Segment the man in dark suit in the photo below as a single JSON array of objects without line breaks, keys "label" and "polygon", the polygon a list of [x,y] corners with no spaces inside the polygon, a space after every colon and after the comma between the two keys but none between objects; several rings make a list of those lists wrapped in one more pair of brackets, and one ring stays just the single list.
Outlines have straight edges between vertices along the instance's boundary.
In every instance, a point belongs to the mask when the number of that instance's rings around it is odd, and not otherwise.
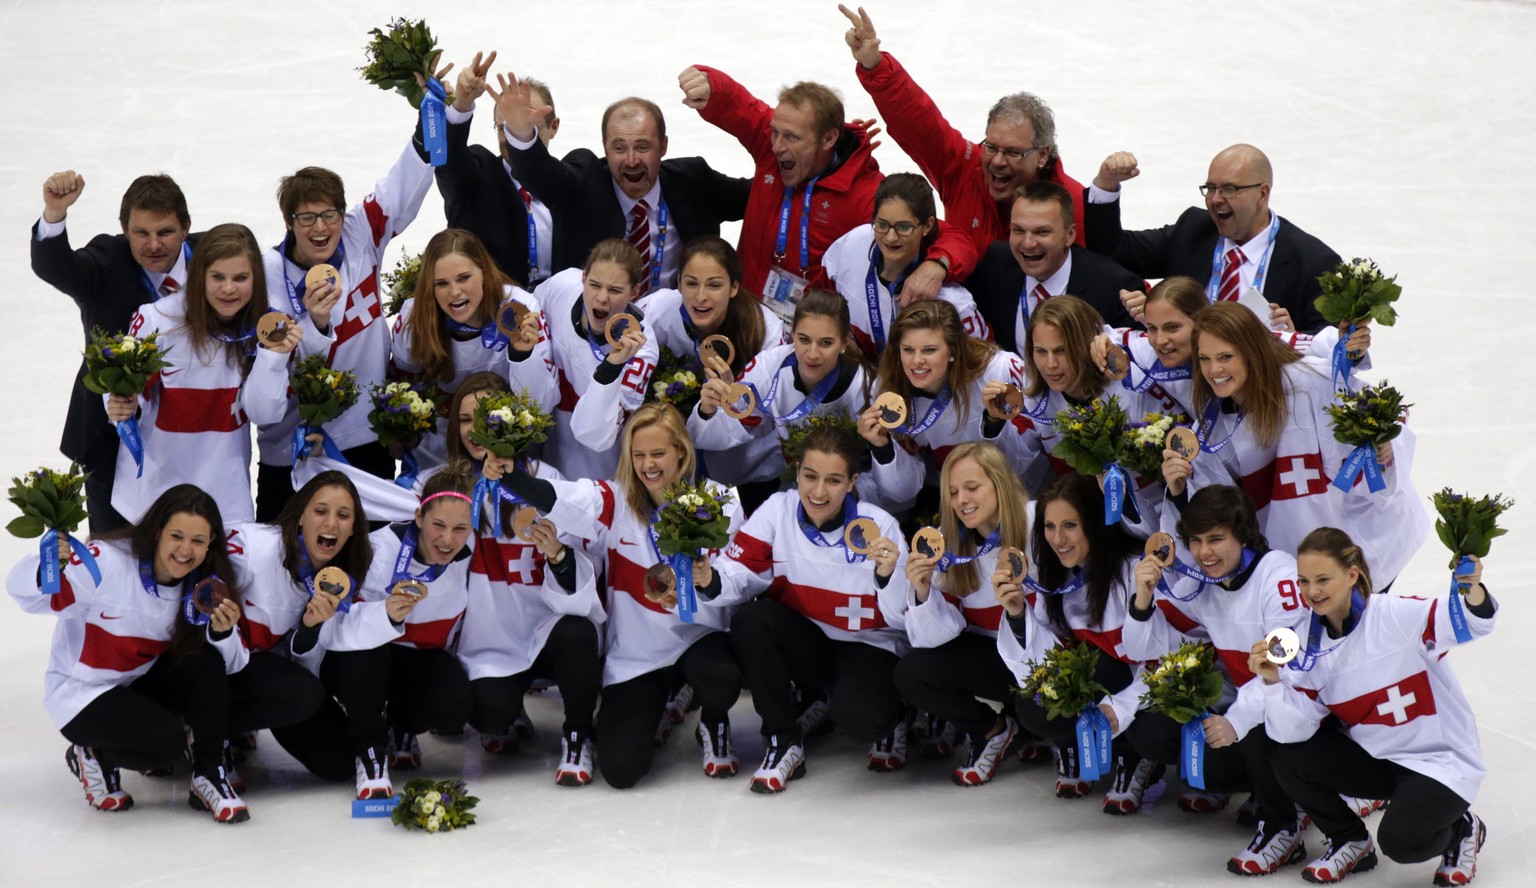
[{"label": "man in dark suit", "polygon": [[[65,222],[68,209],[83,194],[84,179],[71,170],[52,174],[43,186],[44,212],[31,233],[31,265],[36,276],[71,297],[78,306],[87,340],[95,327],[117,334],[125,330],[139,306],[186,287],[188,261],[195,236],[189,236],[190,219],[183,191],[168,175],[148,175],[134,179],[122,197],[119,217],[123,234],[99,234],[80,250],[71,249]],[[91,473],[85,484],[91,532],[95,535],[127,524],[110,505],[119,441],[116,430],[106,417],[102,396],[89,392],[82,383],[85,367],[83,360],[76,378],[60,447],[61,452]]]},{"label": "man in dark suit", "polygon": [[1143,291],[1143,281],[1112,260],[1074,244],[1077,233],[1072,194],[1056,182],[1037,180],[1017,189],[1011,210],[1009,240],[992,243],[966,284],[1001,348],[1016,351],[1023,346],[1028,316],[1044,299],[1069,293],[1089,303],[1112,326],[1133,326],[1133,320],[1120,299],[1121,290]]},{"label": "man in dark suit", "polygon": [[[1088,248],[1114,257],[1130,270],[1150,279],[1183,274],[1207,285],[1210,299],[1232,299],[1254,287],[1260,291],[1271,306],[1270,327],[1312,333],[1326,325],[1314,304],[1321,291],[1316,278],[1342,261],[1337,253],[1318,239],[1272,213],[1269,206],[1273,175],[1269,159],[1256,147],[1239,143],[1222,151],[1211,162],[1206,183],[1200,186],[1206,209],[1188,208],[1173,225],[1141,231],[1121,231],[1119,184],[1140,174],[1134,155],[1120,151],[1105,159],[1090,189],[1085,210]],[[1127,307],[1138,316],[1143,299],[1128,299]]]},{"label": "man in dark suit", "polygon": [[[479,56],[461,71],[454,92],[454,101],[447,111],[448,160],[435,170],[436,183],[443,199],[448,227],[467,229],[479,237],[500,269],[515,280],[531,287],[563,266],[553,265],[554,226],[551,210],[520,183],[508,160],[508,147],[499,112],[492,116],[500,154],[468,142],[475,101],[486,89],[485,76],[496,56],[494,52],[485,60]],[[539,139],[546,147],[559,128],[559,119],[553,113],[553,98],[546,84],[525,77],[535,102],[552,107],[549,120],[538,130]]]},{"label": "man in dark suit", "polygon": [[618,100],[604,111],[601,127],[604,157],[580,148],[557,161],[536,136],[553,111],[547,103],[537,103],[529,86],[501,78],[501,93],[492,92],[508,133],[508,159],[513,173],[534,196],[548,205],[554,218],[554,269],[582,267],[593,244],[608,238],[627,239],[639,248],[652,276],[644,291],[676,286],[681,249],[690,239],[703,235],[718,235],[721,222],[742,220],[748,196],[749,180],[727,176],[710,168],[702,157],[663,160],[668,146],[662,109],[649,100],[633,97]]}]

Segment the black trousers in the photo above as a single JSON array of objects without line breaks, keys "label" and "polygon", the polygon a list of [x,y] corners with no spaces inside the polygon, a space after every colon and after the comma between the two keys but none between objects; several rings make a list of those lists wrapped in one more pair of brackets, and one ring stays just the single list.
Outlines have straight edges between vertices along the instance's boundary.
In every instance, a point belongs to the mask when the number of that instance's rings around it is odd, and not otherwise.
[{"label": "black trousers", "polygon": [[311,716],[320,706],[326,695],[320,680],[299,664],[269,651],[251,653],[248,664],[240,671],[228,677],[230,692],[230,734],[243,734],[299,722]]},{"label": "black trousers", "polygon": [[[292,480],[292,465],[258,462],[255,509],[257,522],[271,522],[276,518],[295,490]],[[396,465],[386,449],[376,442],[372,442],[342,451],[343,455],[353,467],[372,475],[391,481],[395,476]]]},{"label": "black trousers", "polygon": [[[1050,718],[1043,706],[1034,702],[1033,698],[1021,696],[1017,708],[1019,720],[1028,731],[1061,747],[1071,747],[1076,745],[1076,718]],[[1122,690],[1131,682],[1131,670],[1128,664],[1101,653],[1095,672],[1095,679],[1112,694]],[[1118,754],[1123,741],[1123,734],[1121,739],[1116,741],[1116,750]],[[1008,631],[1006,624],[1001,631]]]},{"label": "black trousers", "polygon": [[632,787],[649,772],[654,758],[656,732],[672,690],[672,674],[678,671],[694,689],[695,699],[701,707],[701,724],[727,722],[729,710],[739,697],[743,677],[726,633],[712,632],[698,639],[682,654],[674,668],[666,667],[605,687],[595,729],[596,762],[604,780],[613,788],[626,789]]},{"label": "black trousers", "polygon": [[1323,727],[1309,740],[1294,744],[1275,744],[1272,764],[1279,783],[1313,819],[1318,828],[1335,843],[1366,838],[1369,832],[1360,817],[1340,798],[1340,794],[1363,798],[1392,800],[1378,825],[1376,842],[1386,856],[1400,863],[1415,863],[1438,857],[1462,837],[1459,822],[1469,807],[1468,802],[1439,781],[1389,761],[1375,758],[1342,731]]},{"label": "black trousers", "polygon": [[270,728],[273,738],[305,768],[318,777],[332,782],[343,782],[354,778],[354,751],[348,736],[348,719],[346,714],[334,699],[326,695],[316,710],[308,717],[300,721]]},{"label": "black trousers", "polygon": [[914,707],[950,722],[960,731],[968,735],[984,734],[995,726],[998,717],[994,710],[976,698],[1002,702],[1009,711],[1013,706],[1013,676],[998,654],[995,640],[979,633],[963,631],[957,637],[936,648],[916,648],[900,659],[894,674],[894,682],[902,698]]},{"label": "black trousers", "polygon": [[94,748],[96,757],[106,765],[135,770],[148,770],[172,766],[189,744],[183,725],[192,729],[191,747],[194,769],[209,769],[219,766],[228,729],[230,693],[221,655],[211,645],[203,644],[193,653],[178,658],[167,654],[158,658],[147,673],[127,685],[117,686],[98,696],[61,729],[71,743]]},{"label": "black trousers", "polygon": [[369,748],[383,748],[388,740],[388,728],[419,734],[432,730],[457,733],[467,722],[471,707],[468,678],[457,658],[444,649],[424,650],[388,643],[367,651],[329,651],[322,662],[321,677],[328,692],[337,699],[347,716],[346,736],[350,753],[358,754]]},{"label": "black trousers", "polygon": [[565,714],[562,730],[566,733],[591,731],[601,685],[601,666],[597,627],[585,617],[566,615],[557,621],[541,650],[529,669],[511,676],[478,678],[470,682],[472,706],[469,722],[476,730],[489,734],[506,734],[523,708],[523,698],[536,678],[553,680],[559,687]]},{"label": "black trousers", "polygon": [[128,526],[129,522],[111,506],[111,496],[115,478],[116,461],[118,449],[114,447],[103,453],[97,453],[80,463],[88,473],[84,484],[90,532],[94,537]]},{"label": "black trousers", "polygon": [[732,619],[730,637],[762,721],[763,736],[775,735],[796,742],[801,739],[793,688],[830,691],[830,716],[842,734],[859,743],[872,743],[889,734],[904,715],[904,706],[893,679],[899,657],[893,653],[864,643],[832,640],[811,620],[772,599],[758,598],[741,605]]},{"label": "black trousers", "polygon": [[[1270,824],[1290,824],[1296,819],[1295,805],[1291,796],[1276,778],[1272,758],[1278,746],[1267,734],[1263,724],[1256,726],[1237,744],[1220,748],[1205,747],[1206,788],[1213,792],[1234,792],[1249,789],[1260,810],[1260,817]],[[1181,726],[1166,716],[1148,711],[1141,711],[1125,734],[1142,757],[1176,767],[1180,760]]]}]

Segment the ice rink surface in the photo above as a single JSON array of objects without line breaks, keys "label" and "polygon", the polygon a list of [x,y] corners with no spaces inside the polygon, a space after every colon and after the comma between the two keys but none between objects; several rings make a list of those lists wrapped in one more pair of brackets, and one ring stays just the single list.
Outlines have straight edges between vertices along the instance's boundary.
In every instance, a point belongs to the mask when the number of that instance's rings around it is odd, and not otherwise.
[{"label": "ice rink surface", "polygon": [[[1520,501],[1488,562],[1486,580],[1503,607],[1495,635],[1452,657],[1478,715],[1489,774],[1475,807],[1491,829],[1476,885],[1528,885],[1536,872],[1536,698],[1530,678],[1536,536],[1534,381],[1525,357],[1536,332],[1529,306],[1536,148],[1536,6],[1525,2],[1367,2],[987,4],[889,1],[869,9],[883,41],[962,131],[979,140],[987,108],[1000,95],[1025,88],[1050,100],[1067,172],[1086,183],[1110,151],[1134,150],[1143,175],[1126,186],[1126,225],[1162,225],[1196,202],[1210,156],[1233,142],[1254,142],[1271,156],[1276,174],[1271,206],[1348,257],[1372,256],[1405,286],[1398,327],[1376,333],[1374,365],[1414,402],[1418,488],[1508,493]],[[806,777],[779,798],[750,795],[746,777],[711,782],[699,773],[690,717],[637,790],[557,788],[558,700],[529,700],[540,734],[519,757],[487,761],[473,739],[425,739],[426,776],[467,775],[481,802],[477,827],[442,837],[408,835],[379,820],[349,820],[350,786],[323,785],[302,772],[267,738],[246,773],[251,822],[228,828],[186,808],[186,774],[167,781],[125,776],[138,805],[120,816],[91,811],[61,761],[65,745],[39,702],[51,623],[0,604],[0,886],[456,884],[518,886],[734,886],[1235,885],[1223,863],[1252,836],[1225,813],[1194,818],[1173,808],[1177,787],[1130,819],[1104,816],[1096,799],[1056,801],[1049,768],[1008,762],[991,785],[963,790],[949,784],[950,763],[914,762],[893,776],[866,773],[861,751],[838,739],[812,740]],[[187,191],[195,229],[238,220],[271,245],[283,231],[273,194],[278,176],[313,163],[338,170],[357,201],[397,155],[412,126],[412,109],[357,78],[367,31],[393,14],[426,15],[450,59],[463,63],[478,49],[499,49],[498,68],[548,80],[564,125],[552,148],[597,147],[600,109],[626,93],[655,98],[669,115],[670,156],[705,155],[724,172],[750,174],[746,152],[680,104],[675,74],[694,61],[723,69],[770,101],[780,84],[811,78],[841,89],[851,116],[874,116],[841,38],[846,24],[832,0],[760,2],[411,3],[21,2],[0,6],[0,54],[10,79],[0,103],[7,154],[0,166],[0,266],[7,280],[0,394],[0,478],[60,459],[56,446],[81,341],[73,305],[30,274],[24,239],[41,210],[40,184],[53,171],[74,168],[88,183],[68,222],[75,246],[117,226],[118,197],[136,174],[168,171]],[[1432,537],[1394,591],[1443,591],[1446,554]],[[1384,863],[1350,885],[1428,885],[1434,866]],[[418,250],[444,222],[437,193],[394,249]],[[734,710],[735,735],[748,771],[762,750],[747,700]],[[915,169],[888,138],[876,155],[887,172]],[[0,559],[9,565],[29,544],[5,536]],[[489,110],[482,104],[474,138],[490,144]],[[1289,868],[1264,884],[1300,884],[1299,868]]]}]

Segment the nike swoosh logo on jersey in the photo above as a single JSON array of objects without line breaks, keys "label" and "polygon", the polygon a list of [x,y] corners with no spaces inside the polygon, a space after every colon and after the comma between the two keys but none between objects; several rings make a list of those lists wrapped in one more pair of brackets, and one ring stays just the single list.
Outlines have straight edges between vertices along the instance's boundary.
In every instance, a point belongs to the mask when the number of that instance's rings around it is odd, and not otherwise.
[{"label": "nike swoosh logo on jersey", "polygon": [[637,543],[630,541],[626,539],[621,536],[620,541],[621,545],[630,545],[628,546],[638,545]]},{"label": "nike swoosh logo on jersey", "polygon": [[98,613],[101,620],[113,620],[120,619],[123,615],[111,616],[106,615],[104,611]]}]

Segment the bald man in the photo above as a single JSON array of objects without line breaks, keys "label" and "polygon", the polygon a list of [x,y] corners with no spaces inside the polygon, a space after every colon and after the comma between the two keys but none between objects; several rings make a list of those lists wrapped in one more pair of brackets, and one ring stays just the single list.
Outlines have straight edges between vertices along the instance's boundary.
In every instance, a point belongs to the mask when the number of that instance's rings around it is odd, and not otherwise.
[{"label": "bald man", "polygon": [[[1155,229],[1123,232],[1120,224],[1120,184],[1140,174],[1135,156],[1121,151],[1106,157],[1088,192],[1085,210],[1088,249],[1113,257],[1131,271],[1148,279],[1184,274],[1206,284],[1209,300],[1234,300],[1250,289],[1257,289],[1271,305],[1271,327],[1312,333],[1326,325],[1314,304],[1321,291],[1316,278],[1341,262],[1339,255],[1323,242],[1270,211],[1269,203],[1274,173],[1267,157],[1256,147],[1240,143],[1222,151],[1211,161],[1206,182],[1199,186],[1206,208],[1190,207],[1173,224]],[[1126,293],[1126,308],[1139,319],[1144,296]]]}]

